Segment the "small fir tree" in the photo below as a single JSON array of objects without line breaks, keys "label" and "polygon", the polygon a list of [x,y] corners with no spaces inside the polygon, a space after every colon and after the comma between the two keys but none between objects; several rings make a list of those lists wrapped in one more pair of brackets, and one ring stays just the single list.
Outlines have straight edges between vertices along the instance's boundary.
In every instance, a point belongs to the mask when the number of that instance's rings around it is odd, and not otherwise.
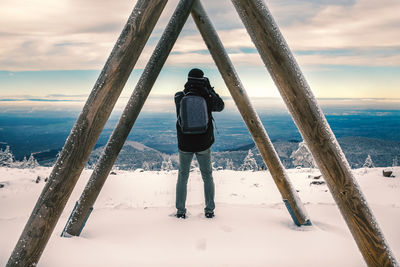
[{"label": "small fir tree", "polygon": [[396,155],[393,160],[393,162],[392,166],[394,167],[398,166],[398,158]]},{"label": "small fir tree", "polygon": [[14,162],[13,155],[10,150],[10,147],[8,146],[6,146],[5,150],[0,149],[0,166],[8,167],[12,167]]},{"label": "small fir tree", "polygon": [[232,159],[227,159],[226,161],[226,165],[225,169],[228,170],[234,170],[234,167]]},{"label": "small fir tree", "polygon": [[164,171],[168,171],[173,170],[173,167],[172,163],[171,158],[166,159],[168,160],[163,160],[161,166],[161,170]]},{"label": "small fir tree", "polygon": [[251,150],[252,149],[249,149],[248,153],[244,160],[242,166],[241,164],[240,170],[246,171],[247,170],[257,171],[258,170],[258,166],[256,160],[254,159],[254,155]]},{"label": "small fir tree", "polygon": [[293,152],[290,157],[291,159],[292,157],[293,161],[294,166],[298,166],[314,168],[316,164],[315,163],[314,159],[305,142],[303,141],[299,143],[298,149]]},{"label": "small fir tree", "polygon": [[24,157],[22,161],[14,161],[11,167],[20,169],[24,169],[28,167],[26,167],[27,165],[27,160],[25,156]]},{"label": "small fir tree", "polygon": [[373,168],[374,166],[374,164],[372,160],[370,155],[368,155],[363,165],[363,167],[368,168]]},{"label": "small fir tree", "polygon": [[149,171],[151,169],[150,165],[146,160],[144,163],[143,161],[142,168],[144,171]]},{"label": "small fir tree", "polygon": [[26,163],[25,168],[28,168],[33,169],[39,166],[39,164],[35,158],[34,157],[32,153]]}]

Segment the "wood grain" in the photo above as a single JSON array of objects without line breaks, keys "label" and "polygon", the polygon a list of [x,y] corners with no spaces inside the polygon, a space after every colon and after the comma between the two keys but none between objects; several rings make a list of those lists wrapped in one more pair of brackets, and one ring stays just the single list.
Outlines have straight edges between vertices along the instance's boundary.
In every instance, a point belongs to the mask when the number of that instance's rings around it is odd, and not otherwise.
[{"label": "wood grain", "polygon": [[158,76],[190,13],[194,0],[181,0],[178,5],[161,38],[157,45],[138,82],[122,114],[117,125],[109,139],[105,148],[79,200],[76,208],[72,213],[65,228],[65,232],[70,235],[78,236],[83,228],[87,218],[111,170],[114,163],[118,156],[155,82]]},{"label": "wood grain", "polygon": [[168,0],[157,0],[151,1],[139,0],[129,18],[102,71],[96,83],[56,162],[48,181],[40,196],[15,248],[6,266],[36,266],[72,191],[95,144],[127,80],[165,5]]},{"label": "wood grain", "polygon": [[232,0],[236,9],[280,92],[303,138],[307,144],[320,170],[323,175],[332,194],[368,266],[398,266],[396,261],[360,189],[353,176],[349,165],[341,149],[322,112],[276,23],[265,4],[262,0]]},{"label": "wood grain", "polygon": [[222,76],[247,127],[273,178],[283,199],[287,200],[295,216],[294,222],[298,225],[310,224],[309,219],[304,207],[297,193],[293,187],[287,174],[259,117],[252,105],[230,59],[227,54],[219,37],[200,2],[196,1],[192,11],[192,16]]}]

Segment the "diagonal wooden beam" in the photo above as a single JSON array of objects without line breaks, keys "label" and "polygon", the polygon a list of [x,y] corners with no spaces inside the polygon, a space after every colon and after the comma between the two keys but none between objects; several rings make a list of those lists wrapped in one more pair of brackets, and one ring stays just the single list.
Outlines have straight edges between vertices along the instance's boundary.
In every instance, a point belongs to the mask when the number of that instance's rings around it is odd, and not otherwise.
[{"label": "diagonal wooden beam", "polygon": [[267,166],[273,178],[295,224],[299,226],[311,224],[305,209],[297,193],[293,187],[285,170],[261,121],[251,103],[230,59],[225,50],[219,37],[199,0],[193,5],[192,16],[225,82],[245,123]]},{"label": "diagonal wooden beam", "polygon": [[94,146],[127,80],[165,5],[168,0],[138,0],[96,83],[58,158],[47,183],[41,194],[14,250],[7,264],[8,267],[15,266],[36,266],[73,189]]},{"label": "diagonal wooden beam", "polygon": [[79,200],[76,204],[67,223],[62,235],[66,236],[70,235],[79,236],[93,208],[95,202],[111,170],[113,165],[129,134],[149,94],[158,76],[190,13],[194,0],[181,0],[178,5],[142,74],[123,112],[117,125],[109,139],[105,148]]},{"label": "diagonal wooden beam", "polygon": [[368,266],[399,266],[388,245],[352,173],[348,163],[314,96],[277,25],[263,0],[232,0],[235,7],[282,96],[303,138],[306,142],[320,170],[323,175],[332,194]]}]

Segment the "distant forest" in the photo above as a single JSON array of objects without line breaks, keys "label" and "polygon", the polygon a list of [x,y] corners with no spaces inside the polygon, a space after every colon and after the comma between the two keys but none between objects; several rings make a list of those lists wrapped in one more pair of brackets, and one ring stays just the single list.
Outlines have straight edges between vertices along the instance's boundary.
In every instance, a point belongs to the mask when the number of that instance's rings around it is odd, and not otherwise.
[{"label": "distant forest", "polygon": [[[375,166],[392,166],[400,156],[400,110],[349,110],[332,109],[326,111],[326,117],[344,152],[351,167],[356,168],[362,167],[369,154]],[[62,148],[76,119],[76,114],[57,112],[45,112],[38,114],[24,113],[16,114],[0,114],[0,148],[4,152],[8,146],[15,162],[27,161],[31,156],[41,165],[50,166],[55,162],[57,155]],[[137,120],[131,133],[115,165],[116,167],[124,169],[133,169],[140,168],[157,170],[171,166],[177,168],[177,145],[175,124],[176,118],[174,113],[142,113]],[[237,112],[229,111],[215,114],[215,142],[213,146],[214,168],[223,168],[240,169],[250,149],[258,168],[266,168],[260,155],[245,125]],[[297,166],[291,156],[293,152],[297,150],[302,139],[289,114],[270,110],[261,110],[260,117],[276,149],[281,160],[286,168],[293,168]],[[106,143],[119,118],[117,113],[111,117],[100,136],[87,165],[88,167],[93,166]],[[136,149],[135,142],[146,146],[146,152]]]}]

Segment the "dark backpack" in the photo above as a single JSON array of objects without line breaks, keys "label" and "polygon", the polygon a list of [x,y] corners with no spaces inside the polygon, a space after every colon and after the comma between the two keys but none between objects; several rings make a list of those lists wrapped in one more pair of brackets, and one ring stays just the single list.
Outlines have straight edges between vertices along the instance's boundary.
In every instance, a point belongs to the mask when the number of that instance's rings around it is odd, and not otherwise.
[{"label": "dark backpack", "polygon": [[206,132],[208,128],[209,120],[209,115],[206,100],[202,96],[194,95],[190,93],[186,93],[183,97],[180,102],[180,109],[178,121],[182,132],[185,134],[202,134]]}]

